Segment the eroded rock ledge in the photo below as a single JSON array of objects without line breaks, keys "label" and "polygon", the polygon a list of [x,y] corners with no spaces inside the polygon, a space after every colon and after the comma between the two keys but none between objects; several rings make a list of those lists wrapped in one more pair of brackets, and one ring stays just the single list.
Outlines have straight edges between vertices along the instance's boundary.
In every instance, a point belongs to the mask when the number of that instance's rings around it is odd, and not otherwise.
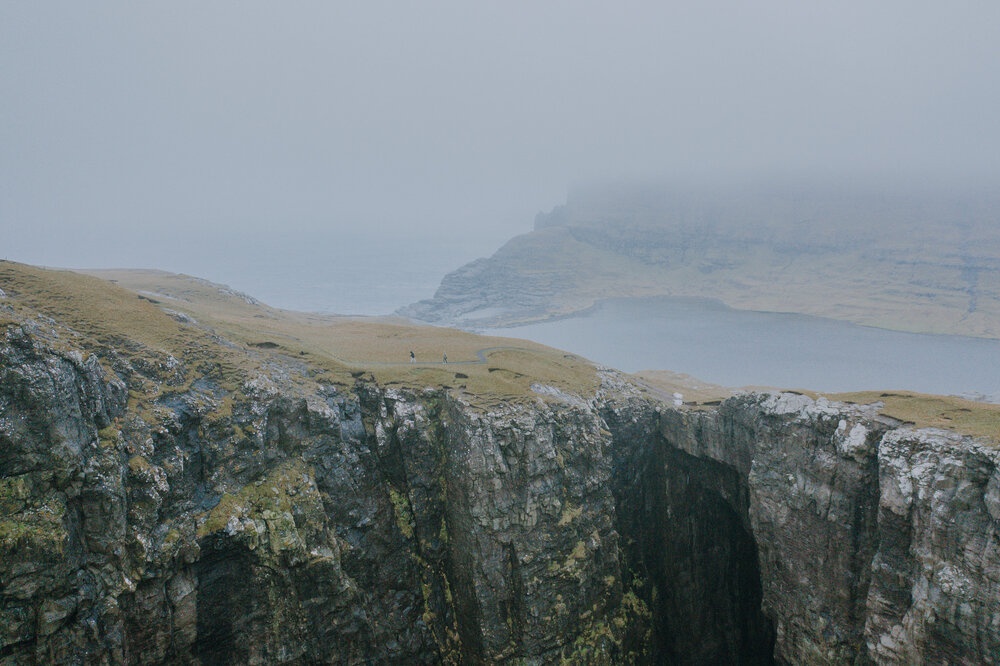
[{"label": "eroded rock ledge", "polygon": [[406,390],[359,381],[352,390],[288,381],[281,373],[253,375],[233,394],[205,379],[147,405],[136,394],[132,366],[79,351],[55,350],[23,328],[11,328],[0,346],[0,663],[925,663],[996,663],[1000,649],[1000,457],[994,448],[944,432],[912,430],[881,421],[870,410],[792,395],[742,395],[704,413],[665,407],[610,371],[596,396],[569,396],[540,390],[538,401],[478,410],[444,389]]}]

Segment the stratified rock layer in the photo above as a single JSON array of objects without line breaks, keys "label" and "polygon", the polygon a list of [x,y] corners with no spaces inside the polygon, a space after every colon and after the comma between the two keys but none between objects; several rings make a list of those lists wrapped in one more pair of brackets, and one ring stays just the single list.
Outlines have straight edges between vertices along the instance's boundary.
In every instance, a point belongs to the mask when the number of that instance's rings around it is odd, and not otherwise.
[{"label": "stratified rock layer", "polygon": [[398,313],[415,319],[475,329],[502,328],[579,313],[607,299],[659,297],[710,298],[737,309],[805,314],[898,330],[1000,338],[1000,203],[995,195],[968,191],[946,196],[929,191],[917,193],[858,187],[805,186],[788,182],[707,188],[646,184],[590,185],[572,192],[566,204],[536,218],[534,231],[512,238],[490,257],[475,260],[446,275],[432,298],[403,307]]},{"label": "stratified rock layer", "polygon": [[[598,395],[573,396],[539,387],[537,399],[478,409],[447,389],[406,389],[359,381],[351,391],[306,381],[279,367],[247,376],[236,392],[204,377],[144,402],[137,364],[51,345],[26,326],[9,326],[0,346],[0,663],[801,663],[996,663],[1000,652],[1000,457],[994,448],[944,432],[910,430],[878,419],[874,411],[791,395],[742,395],[704,413],[659,405],[615,373],[607,372]],[[150,358],[162,377],[177,361]]]}]

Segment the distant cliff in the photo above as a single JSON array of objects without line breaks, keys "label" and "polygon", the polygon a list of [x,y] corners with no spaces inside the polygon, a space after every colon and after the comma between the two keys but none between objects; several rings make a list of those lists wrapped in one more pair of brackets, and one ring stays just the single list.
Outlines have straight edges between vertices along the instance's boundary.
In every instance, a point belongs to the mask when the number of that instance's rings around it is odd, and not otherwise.
[{"label": "distant cliff", "polygon": [[477,328],[505,326],[578,312],[605,298],[664,296],[712,298],[737,308],[801,313],[908,331],[1000,338],[1000,204],[994,195],[970,194],[893,193],[861,188],[824,189],[799,186],[716,189],[623,186],[575,192],[566,204],[536,218],[535,231],[512,239],[491,257],[475,261],[447,274],[433,298],[401,309],[400,313],[420,320]]},{"label": "distant cliff", "polygon": [[[1000,643],[1000,454],[993,443],[943,431],[912,429],[869,408],[791,394],[737,396],[714,408],[666,407],[625,376],[602,370],[595,390],[572,392],[536,382],[532,397],[480,404],[450,386],[382,383],[358,371],[352,384],[332,383],[301,357],[240,348],[215,332],[219,351],[180,357],[138,345],[139,324],[123,322],[99,340],[40,312],[24,317],[28,296],[26,278],[0,304],[0,663],[748,663],[997,663]],[[241,368],[219,371],[223,352],[257,359]]]}]

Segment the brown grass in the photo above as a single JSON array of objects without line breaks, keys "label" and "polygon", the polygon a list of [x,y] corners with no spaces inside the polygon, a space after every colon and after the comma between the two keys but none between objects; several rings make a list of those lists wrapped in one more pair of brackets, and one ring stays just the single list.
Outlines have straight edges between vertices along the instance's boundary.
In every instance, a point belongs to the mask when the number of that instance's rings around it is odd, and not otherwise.
[{"label": "brown grass", "polygon": [[92,277],[73,272],[41,269],[10,262],[0,262],[0,283],[11,298],[6,301],[22,312],[33,312],[48,317],[102,345],[113,346],[122,343],[138,343],[154,350],[179,356],[196,348],[212,344],[205,333],[196,328],[183,326],[154,304],[129,291]]},{"label": "brown grass", "polygon": [[945,429],[991,441],[996,446],[1000,446],[1000,405],[977,402],[956,397],[930,395],[904,391],[890,392],[869,391],[828,395],[830,399],[849,403],[864,404],[882,403],[880,414],[919,427],[928,427]]},{"label": "brown grass", "polygon": [[[916,427],[939,428],[983,439],[1000,447],[1000,405],[967,400],[957,397],[933,395],[902,391],[885,392],[866,391],[823,395],[831,400],[853,404],[881,404],[879,414]],[[682,393],[685,404],[692,407],[710,406],[733,395],[734,389],[714,385],[683,374],[666,371],[643,371],[633,375],[657,397],[669,402],[674,392]],[[815,399],[822,395],[811,390],[798,391]],[[760,386],[757,390],[774,390]]]},{"label": "brown grass", "polygon": [[689,406],[701,407],[714,405],[730,397],[735,393],[733,389],[703,381],[689,375],[666,370],[643,370],[632,375],[657,397],[669,403],[673,401],[673,393],[680,393],[685,404]]},{"label": "brown grass", "polygon": [[[298,359],[326,372],[328,380],[346,384],[364,373],[384,384],[418,388],[443,387],[464,391],[474,402],[482,403],[534,396],[529,387],[537,382],[588,395],[596,389],[598,381],[593,366],[582,359],[545,346],[521,340],[480,336],[453,329],[413,324],[398,318],[347,317],[286,311],[251,302],[227,289],[195,278],[154,271],[120,270],[89,272],[158,302],[156,308],[183,312],[204,326],[260,355],[275,355]],[[409,351],[415,352],[417,363],[409,363]],[[448,355],[448,364],[443,363],[443,354]]]},{"label": "brown grass", "polygon": [[[163,393],[183,391],[198,377],[208,377],[228,391],[234,391],[260,364],[260,359],[238,348],[224,344],[209,331],[202,327],[178,321],[150,299],[101,279],[69,271],[46,270],[9,262],[0,262],[0,285],[9,296],[4,303],[13,306],[16,320],[33,319],[41,325],[35,332],[57,349],[77,349],[96,354],[107,370],[125,370],[114,359],[124,359],[140,372],[130,380],[130,406],[138,412],[155,411],[154,400]],[[179,366],[171,362],[170,357],[182,362]]]},{"label": "brown grass", "polygon": [[[88,339],[90,345],[143,354],[149,351],[170,354],[192,366],[202,362],[217,365],[228,379],[236,380],[271,358],[305,361],[313,379],[349,385],[359,376],[371,376],[383,384],[414,388],[443,387],[462,393],[472,404],[486,407],[506,400],[535,399],[531,384],[538,382],[583,395],[591,394],[599,383],[593,366],[579,357],[523,340],[480,336],[452,329],[411,324],[401,319],[329,316],[285,311],[250,302],[228,289],[192,277],[153,271],[93,271],[88,274],[43,269],[0,261],[0,287],[9,295],[0,304],[13,307],[14,315],[0,311],[0,325],[15,323],[23,316],[45,315]],[[921,427],[937,427],[1000,442],[1000,406],[954,398],[906,392],[864,392],[829,395],[831,399],[862,404],[882,402],[882,414]],[[683,393],[685,401],[703,405],[729,397],[731,390],[676,373],[656,371],[636,375],[656,395],[668,401],[673,392]],[[184,313],[199,323],[182,323],[170,311]],[[409,351],[414,350],[418,363],[409,364]],[[447,352],[449,364],[440,362]]]}]

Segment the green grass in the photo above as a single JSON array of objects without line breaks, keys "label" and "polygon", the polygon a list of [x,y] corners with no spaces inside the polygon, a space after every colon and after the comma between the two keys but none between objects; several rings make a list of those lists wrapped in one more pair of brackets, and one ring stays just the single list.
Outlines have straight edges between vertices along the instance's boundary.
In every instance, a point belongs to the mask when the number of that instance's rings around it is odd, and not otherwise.
[{"label": "green grass", "polygon": [[234,492],[223,494],[216,506],[203,516],[198,527],[198,536],[202,537],[225,529],[231,518],[240,519],[248,515],[267,517],[264,512],[270,512],[274,515],[290,514],[296,506],[312,506],[316,499],[310,492],[311,488],[302,481],[312,476],[307,468],[300,462],[291,462],[283,465],[259,481],[245,485]]},{"label": "green grass", "polygon": [[0,560],[28,550],[38,553],[53,555],[62,554],[68,536],[63,521],[66,509],[62,499],[55,496],[48,497],[42,502],[31,497],[30,489],[24,479],[20,477],[0,478]]}]

